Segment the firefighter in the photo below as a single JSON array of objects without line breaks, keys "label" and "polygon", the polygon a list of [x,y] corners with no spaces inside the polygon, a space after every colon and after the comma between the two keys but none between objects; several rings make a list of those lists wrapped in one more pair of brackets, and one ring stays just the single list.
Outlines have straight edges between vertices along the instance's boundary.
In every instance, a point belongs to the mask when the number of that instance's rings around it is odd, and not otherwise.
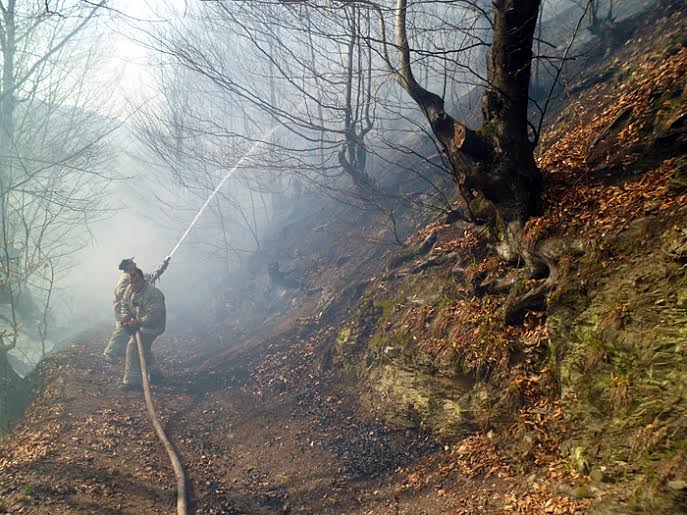
[{"label": "firefighter", "polygon": [[[122,273],[114,288],[113,312],[115,319],[115,329],[109,340],[103,355],[105,360],[110,363],[114,363],[117,358],[123,356],[126,350],[126,346],[129,336],[125,328],[122,327],[118,320],[121,314],[121,303],[125,292],[129,284],[129,276],[136,270],[137,266],[133,258],[128,258],[121,261],[118,268]],[[146,275],[146,280],[152,284],[156,282],[168,266],[170,259],[168,256],[154,273]]]},{"label": "firefighter", "polygon": [[150,374],[151,382],[159,382],[160,374],[155,364],[151,349],[153,341],[166,330],[166,314],[165,299],[163,293],[148,281],[141,270],[136,268],[130,276],[130,284],[127,288],[122,299],[119,323],[129,336],[126,352],[126,361],[123,381],[120,386],[120,390],[141,390],[141,372],[135,336],[136,331],[140,333],[145,357]]}]

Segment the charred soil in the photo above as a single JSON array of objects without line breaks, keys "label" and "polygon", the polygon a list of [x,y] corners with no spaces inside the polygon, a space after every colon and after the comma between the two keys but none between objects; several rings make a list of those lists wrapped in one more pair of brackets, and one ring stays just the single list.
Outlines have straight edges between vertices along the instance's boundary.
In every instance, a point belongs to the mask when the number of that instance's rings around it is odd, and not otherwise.
[{"label": "charred soil", "polygon": [[[524,236],[531,249],[548,252],[556,269],[556,282],[512,324],[504,323],[507,306],[548,279],[527,276],[523,267],[499,260],[483,227],[437,217],[429,222],[410,212],[403,222],[414,230],[400,250],[379,243],[393,240],[379,217],[344,208],[294,223],[257,258],[263,268],[276,260],[275,283],[266,289],[266,273],[252,284],[254,296],[227,292],[211,304],[210,322],[192,334],[164,336],[155,344],[166,380],[154,390],[158,411],[188,470],[193,508],[197,513],[346,513],[415,514],[456,513],[676,513],[687,509],[687,427],[684,422],[687,304],[687,54],[684,5],[668,1],[641,23],[627,21],[628,40],[610,53],[603,49],[566,84],[557,114],[545,130],[537,159],[544,175],[544,215],[529,221]],[[0,511],[12,513],[171,513],[174,508],[173,478],[163,450],[149,426],[142,395],[117,391],[121,367],[101,361],[103,331],[82,335],[70,349],[45,361],[36,373],[41,387],[23,420],[2,441],[0,453]]]}]

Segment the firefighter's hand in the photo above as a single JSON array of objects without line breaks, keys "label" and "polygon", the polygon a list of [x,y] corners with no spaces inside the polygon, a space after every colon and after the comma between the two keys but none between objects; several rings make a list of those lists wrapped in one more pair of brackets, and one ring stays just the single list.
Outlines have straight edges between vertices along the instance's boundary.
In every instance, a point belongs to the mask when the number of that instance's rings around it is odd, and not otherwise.
[{"label": "firefighter's hand", "polygon": [[161,266],[161,271],[165,271],[167,268],[171,259],[171,256],[167,257],[167,259],[166,257]]}]

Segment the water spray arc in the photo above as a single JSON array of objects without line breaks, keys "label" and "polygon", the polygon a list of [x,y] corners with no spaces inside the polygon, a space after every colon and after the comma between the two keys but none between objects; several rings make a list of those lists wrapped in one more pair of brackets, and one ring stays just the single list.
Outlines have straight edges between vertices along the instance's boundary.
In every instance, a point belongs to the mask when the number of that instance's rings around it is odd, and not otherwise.
[{"label": "water spray arc", "polygon": [[[170,259],[189,234],[191,230],[197,222],[204,212],[209,204],[230,177],[236,172],[243,161],[254,153],[264,141],[256,141],[249,149],[225,175],[214,189],[196,214],[189,225],[176,244],[166,259]],[[280,125],[274,125],[268,132],[265,139],[268,139],[271,135]]]}]

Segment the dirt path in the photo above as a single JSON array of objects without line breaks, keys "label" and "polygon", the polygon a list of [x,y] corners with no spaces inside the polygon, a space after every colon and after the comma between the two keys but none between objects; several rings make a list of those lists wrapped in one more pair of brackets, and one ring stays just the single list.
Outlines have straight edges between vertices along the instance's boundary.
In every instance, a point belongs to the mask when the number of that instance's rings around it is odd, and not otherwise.
[{"label": "dirt path", "polygon": [[[321,372],[312,359],[313,343],[272,337],[256,347],[244,347],[215,365],[187,368],[187,364],[200,362],[197,343],[183,338],[160,338],[158,350],[167,381],[154,390],[154,398],[169,435],[177,446],[188,471],[193,510],[197,513],[250,514],[304,513],[321,514],[367,514],[501,513],[510,511],[508,495],[524,499],[538,479],[513,476],[498,470],[467,477],[453,447],[442,445],[420,431],[387,426],[358,402],[362,392]],[[107,365],[99,358],[105,333],[86,335],[70,349],[43,364],[44,389],[31,406],[24,421],[2,443],[0,454],[0,513],[173,513],[175,504],[174,479],[163,450],[149,426],[142,394],[120,392],[117,387],[122,365]],[[572,513],[577,506],[542,483],[538,490],[566,509],[554,513]]]},{"label": "dirt path", "polygon": [[[381,472],[437,447],[427,438],[418,445],[415,433],[390,429],[373,420],[364,422],[349,399],[324,395],[324,388],[304,396],[304,390],[267,396],[242,368],[246,358],[241,356],[219,382],[195,382],[181,363],[169,360],[180,340],[171,340],[163,350],[162,364],[167,374],[166,384],[155,389],[156,402],[169,434],[179,448],[189,473],[193,506],[198,513],[354,513],[372,501],[370,489],[382,487]],[[44,366],[45,388],[20,426],[4,443],[0,459],[2,510],[13,513],[171,513],[174,508],[173,478],[163,452],[148,425],[142,395],[117,391],[120,366],[102,363],[97,346],[81,342]],[[320,401],[336,408],[345,405],[345,409],[321,409]]]}]

